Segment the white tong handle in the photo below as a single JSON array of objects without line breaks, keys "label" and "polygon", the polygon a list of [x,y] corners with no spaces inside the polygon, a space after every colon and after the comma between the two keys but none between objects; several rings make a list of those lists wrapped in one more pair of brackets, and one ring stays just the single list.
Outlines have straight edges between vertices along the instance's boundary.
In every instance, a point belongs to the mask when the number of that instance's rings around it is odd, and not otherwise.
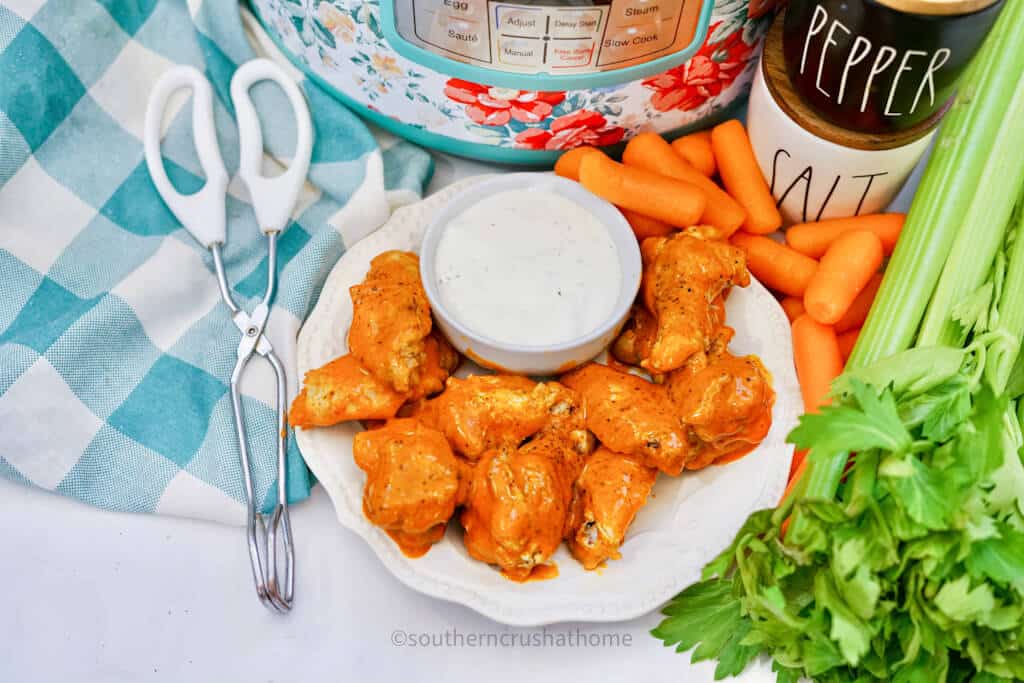
[{"label": "white tong handle", "polygon": [[[156,188],[171,211],[196,240],[207,248],[226,240],[226,193],[229,180],[217,141],[213,107],[213,90],[207,79],[193,66],[177,66],[170,69],[158,80],[149,97],[144,128],[144,144],[147,167]],[[240,150],[239,175],[247,187],[260,229],[265,233],[280,232],[287,226],[309,169],[312,147],[312,126],[308,106],[300,89],[279,66],[267,59],[254,59],[237,69],[231,83],[230,90],[237,118]],[[183,195],[174,188],[167,175],[160,152],[162,121],[169,97],[185,87],[193,92],[192,122],[195,147],[206,182],[200,190],[190,195]],[[292,107],[297,130],[295,151],[288,170],[271,179],[262,174],[263,138],[259,120],[248,89],[262,80],[272,80],[283,89]]]},{"label": "white tong handle", "polygon": [[[195,239],[208,248],[217,243],[224,243],[226,234],[226,190],[229,180],[217,141],[214,119],[212,87],[204,76],[192,66],[176,66],[166,71],[151,91],[147,106],[144,129],[144,149],[148,170],[156,188],[170,210]],[[193,94],[192,114],[193,134],[196,151],[207,183],[193,195],[183,195],[175,190],[166,173],[160,151],[162,121],[168,100],[173,93],[185,88],[191,89]]]},{"label": "white tong handle", "polygon": [[[275,63],[267,59],[254,59],[241,66],[232,78],[230,90],[238,124],[240,144],[239,174],[248,189],[259,227],[265,233],[284,231],[288,223],[309,169],[312,147],[312,126],[307,102],[297,84]],[[284,91],[292,107],[296,126],[296,147],[289,166],[285,172],[273,178],[262,175],[263,144],[262,133],[255,107],[249,95],[249,90],[254,84],[264,80],[273,81]]]}]

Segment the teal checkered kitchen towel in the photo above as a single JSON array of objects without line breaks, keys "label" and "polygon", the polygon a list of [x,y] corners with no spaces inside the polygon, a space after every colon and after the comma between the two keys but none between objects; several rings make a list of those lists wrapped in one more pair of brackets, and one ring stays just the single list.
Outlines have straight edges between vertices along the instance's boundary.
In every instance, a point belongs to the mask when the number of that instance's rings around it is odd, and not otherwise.
[{"label": "teal checkered kitchen towel", "polygon": [[[256,55],[246,36],[238,4],[225,0],[89,0],[0,0],[0,436],[0,474],[106,508],[171,514],[233,522],[243,522],[243,486],[227,385],[239,334],[221,303],[209,254],[183,230],[156,193],[145,166],[141,139],[146,101],[153,82],[174,63],[192,64],[204,71],[216,90],[218,134],[229,171],[237,167],[237,132],[230,114],[229,81],[237,65]],[[303,81],[316,132],[309,187],[280,243],[280,286],[267,333],[289,371],[290,393],[295,394],[295,337],[331,266],[349,244],[381,225],[392,203],[419,193],[431,167],[425,152],[401,143],[383,151],[365,126],[315,85]],[[237,300],[251,311],[266,280],[265,244],[240,183],[232,182],[228,204],[227,273]],[[242,387],[253,454],[258,504],[266,510],[275,503],[273,373],[265,362],[252,362]],[[203,182],[190,135],[191,106],[180,102],[162,146],[169,174],[180,191],[191,192]],[[286,156],[293,147],[294,126],[288,101],[271,83],[253,89],[269,152]],[[289,466],[289,500],[307,497],[311,479],[292,441]]]}]

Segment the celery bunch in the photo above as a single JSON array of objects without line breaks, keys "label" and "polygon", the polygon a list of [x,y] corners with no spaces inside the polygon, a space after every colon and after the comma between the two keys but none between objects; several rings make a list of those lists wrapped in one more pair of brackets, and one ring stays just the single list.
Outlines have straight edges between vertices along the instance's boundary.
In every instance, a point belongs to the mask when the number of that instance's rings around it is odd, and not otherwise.
[{"label": "celery bunch", "polygon": [[795,681],[802,675],[825,681],[1007,681],[1024,679],[1024,474],[1021,421],[1024,411],[1024,361],[1020,352],[1024,325],[1024,55],[1015,43],[1024,32],[1024,0],[1007,0],[1000,19],[972,67],[942,130],[876,302],[845,374],[833,385],[833,406],[803,417],[788,440],[810,451],[807,470],[791,496],[777,509],[753,513],[728,549],[705,568],[704,580],[680,593],[664,610],[666,617],[652,633],[681,652],[695,647],[692,660],[717,659],[716,677],[738,674],[757,654],[771,654],[779,681]]}]

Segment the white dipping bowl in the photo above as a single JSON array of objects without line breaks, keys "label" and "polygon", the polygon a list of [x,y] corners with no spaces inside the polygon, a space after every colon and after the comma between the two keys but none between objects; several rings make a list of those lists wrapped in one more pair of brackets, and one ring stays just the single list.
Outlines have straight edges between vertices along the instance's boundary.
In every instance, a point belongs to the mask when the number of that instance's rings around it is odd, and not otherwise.
[{"label": "white dipping bowl", "polygon": [[[513,173],[499,176],[470,186],[436,214],[425,233],[420,251],[421,278],[437,324],[455,348],[479,365],[498,371],[530,375],[548,375],[559,374],[593,359],[611,344],[625,321],[639,289],[641,277],[641,259],[639,247],[634,233],[618,209],[590,192],[577,183],[548,173]],[[437,282],[436,261],[437,247],[449,223],[466,209],[494,194],[510,190],[535,190],[552,192],[576,203],[591,213],[606,229],[615,247],[621,271],[621,284],[616,303],[608,318],[591,331],[575,339],[554,345],[522,345],[505,343],[474,332],[452,315],[443,302]]]}]

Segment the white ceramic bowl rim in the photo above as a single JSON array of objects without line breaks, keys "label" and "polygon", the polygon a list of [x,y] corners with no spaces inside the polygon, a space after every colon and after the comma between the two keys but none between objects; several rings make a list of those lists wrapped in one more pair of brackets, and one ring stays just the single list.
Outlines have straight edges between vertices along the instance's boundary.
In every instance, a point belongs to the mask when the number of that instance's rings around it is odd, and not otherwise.
[{"label": "white ceramic bowl rim", "polygon": [[[425,231],[420,251],[421,278],[433,311],[460,333],[474,341],[510,352],[537,354],[567,351],[587,344],[606,334],[623,320],[635,301],[640,285],[642,269],[640,251],[631,228],[621,213],[610,203],[588,191],[576,182],[548,173],[521,172],[503,175],[482,181],[467,188],[437,213]],[[465,210],[495,193],[514,189],[541,189],[551,191],[575,202],[595,216],[607,230],[615,246],[622,273],[622,282],[616,305],[604,322],[585,334],[562,343],[549,345],[527,345],[506,343],[476,332],[462,323],[444,306],[436,281],[436,250],[443,232],[452,219]]]}]

